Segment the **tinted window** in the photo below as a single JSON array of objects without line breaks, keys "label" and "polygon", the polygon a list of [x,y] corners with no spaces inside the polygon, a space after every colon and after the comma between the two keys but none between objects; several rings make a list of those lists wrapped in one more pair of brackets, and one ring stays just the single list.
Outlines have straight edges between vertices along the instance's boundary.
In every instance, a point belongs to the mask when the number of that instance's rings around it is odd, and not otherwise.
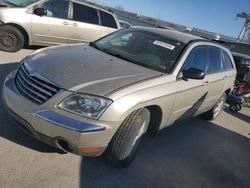
[{"label": "tinted window", "polygon": [[228,54],[224,51],[223,52],[223,70],[229,70],[233,69],[233,66],[230,58]]},{"label": "tinted window", "polygon": [[208,62],[207,73],[209,74],[219,72],[221,71],[221,50],[219,48],[213,47],[209,46],[211,47],[208,47]]},{"label": "tinted window", "polygon": [[99,24],[97,10],[95,9],[84,5],[73,3],[73,20],[77,21],[84,22],[92,24]]},{"label": "tinted window", "polygon": [[68,19],[69,2],[65,0],[51,0],[47,1],[38,5],[39,8],[43,8],[47,10],[47,14],[46,16],[50,17],[54,17],[64,19]]},{"label": "tinted window", "polygon": [[184,63],[183,68],[182,66],[182,71],[186,71],[191,68],[196,68],[201,70],[205,72],[206,72],[207,58],[207,48],[204,46],[201,46],[194,48],[190,53]]},{"label": "tinted window", "polygon": [[114,18],[113,17],[113,16],[105,12],[101,11],[100,10],[101,21],[102,25],[107,27],[116,28],[117,28],[117,25]]}]

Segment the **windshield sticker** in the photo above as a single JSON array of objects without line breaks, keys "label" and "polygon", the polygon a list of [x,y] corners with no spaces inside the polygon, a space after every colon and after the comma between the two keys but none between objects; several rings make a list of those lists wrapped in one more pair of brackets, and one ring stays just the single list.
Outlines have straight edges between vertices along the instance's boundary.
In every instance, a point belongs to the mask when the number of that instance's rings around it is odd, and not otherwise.
[{"label": "windshield sticker", "polygon": [[175,49],[175,45],[174,47],[173,45],[160,41],[157,40],[152,43],[154,44],[168,49],[173,50]]}]

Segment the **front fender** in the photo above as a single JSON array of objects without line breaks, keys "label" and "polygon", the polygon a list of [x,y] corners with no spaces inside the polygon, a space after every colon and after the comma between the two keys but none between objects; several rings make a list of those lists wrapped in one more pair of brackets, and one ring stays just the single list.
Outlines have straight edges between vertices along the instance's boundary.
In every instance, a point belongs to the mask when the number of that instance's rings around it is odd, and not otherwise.
[{"label": "front fender", "polygon": [[107,121],[122,121],[131,113],[135,110],[139,108],[140,105],[138,104],[142,101],[137,97],[129,96],[125,97],[113,102],[104,113],[101,117],[100,120]]},{"label": "front fender", "polygon": [[158,94],[157,96],[151,95],[153,94],[147,91],[141,91],[140,94],[134,95],[133,94],[125,96],[113,102],[103,114],[100,118],[100,120],[105,121],[123,122],[127,116],[137,109],[152,106],[159,106],[162,112],[162,116],[163,120],[161,125],[165,125],[171,113],[173,105],[175,100],[175,96],[174,93],[163,93],[157,92],[154,92]]}]

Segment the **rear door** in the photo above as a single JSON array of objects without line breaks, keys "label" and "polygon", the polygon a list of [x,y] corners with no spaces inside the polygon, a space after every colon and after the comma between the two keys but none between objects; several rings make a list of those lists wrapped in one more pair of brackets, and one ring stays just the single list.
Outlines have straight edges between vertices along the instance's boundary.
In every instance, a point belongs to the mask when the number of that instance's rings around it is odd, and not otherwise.
[{"label": "rear door", "polygon": [[54,45],[59,44],[68,43],[69,25],[69,1],[67,0],[50,0],[43,2],[34,7],[34,9],[39,7],[40,8],[44,8],[48,11],[46,16],[38,16],[34,14],[32,16],[32,39],[33,43],[45,45]]},{"label": "rear door", "polygon": [[104,27],[101,26],[99,17],[98,12],[96,9],[85,5],[72,2],[73,15],[72,16],[72,21],[69,34],[69,43],[88,42],[93,41],[101,37],[104,30]]},{"label": "rear door", "polygon": [[223,71],[227,72],[226,73],[225,89],[227,89],[231,88],[234,84],[236,77],[235,79],[236,75],[236,72],[234,68],[234,66],[227,52],[223,50],[222,51],[223,60],[222,67]]},{"label": "rear door", "polygon": [[208,87],[209,92],[208,93],[208,99],[209,107],[211,108],[219,99],[224,91],[225,85],[225,81],[227,77],[227,72],[223,71],[222,68],[222,52],[220,48],[213,46],[208,46],[207,50],[208,56],[207,54],[208,59],[207,74],[206,76],[209,82]]}]

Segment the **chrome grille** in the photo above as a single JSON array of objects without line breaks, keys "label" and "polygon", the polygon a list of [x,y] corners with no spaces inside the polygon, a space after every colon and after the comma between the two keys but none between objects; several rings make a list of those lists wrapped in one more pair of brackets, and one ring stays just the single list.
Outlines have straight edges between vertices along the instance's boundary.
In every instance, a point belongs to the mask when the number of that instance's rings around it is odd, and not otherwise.
[{"label": "chrome grille", "polygon": [[56,94],[60,89],[59,87],[45,79],[42,79],[44,78],[33,71],[32,71],[26,63],[23,63],[21,67],[19,69],[16,75],[15,79],[15,83],[16,87],[21,94],[28,99],[33,102],[37,104],[43,104]]}]

